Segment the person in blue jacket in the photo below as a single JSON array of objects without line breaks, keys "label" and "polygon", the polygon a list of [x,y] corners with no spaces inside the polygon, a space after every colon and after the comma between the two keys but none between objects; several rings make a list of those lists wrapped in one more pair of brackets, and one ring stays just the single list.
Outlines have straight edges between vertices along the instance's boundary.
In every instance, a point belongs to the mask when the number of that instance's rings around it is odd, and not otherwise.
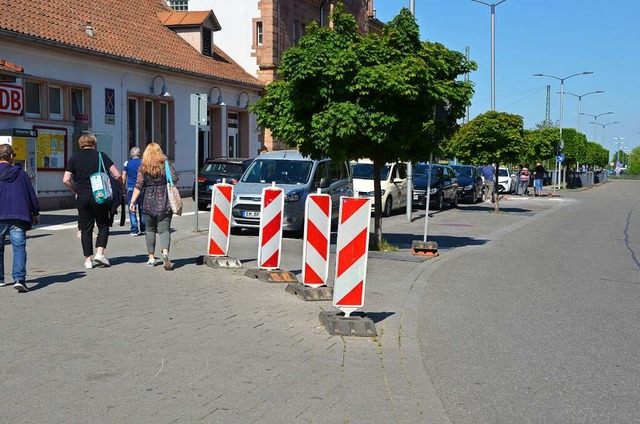
[{"label": "person in blue jacket", "polygon": [[[126,185],[127,204],[130,204],[132,196],[135,186],[138,172],[141,162],[141,152],[139,147],[133,147],[130,151],[131,160],[130,159],[124,163],[122,175],[123,180]],[[143,195],[138,197],[134,210],[129,209],[129,218],[131,226],[130,233],[131,236],[145,235],[146,229],[144,216],[142,212],[143,208]]]},{"label": "person in blue jacket", "polygon": [[[26,265],[27,261],[26,244],[26,232],[31,228],[32,224],[39,224],[40,220],[39,215],[40,209],[38,201],[29,176],[20,166],[14,166],[15,158],[15,152],[10,144],[0,144],[0,287],[11,285],[20,293],[29,292],[26,283]],[[13,252],[13,260],[12,273],[13,283],[5,282],[4,265],[5,240],[8,233]]]}]

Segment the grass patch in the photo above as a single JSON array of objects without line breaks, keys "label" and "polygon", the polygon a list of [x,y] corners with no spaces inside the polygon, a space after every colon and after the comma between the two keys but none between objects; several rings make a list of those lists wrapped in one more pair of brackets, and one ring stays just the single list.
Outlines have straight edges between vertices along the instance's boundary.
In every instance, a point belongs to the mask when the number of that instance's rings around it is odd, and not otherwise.
[{"label": "grass patch", "polygon": [[375,246],[375,250],[385,252],[395,252],[399,250],[397,246],[390,244],[387,240],[383,239],[380,243]]}]

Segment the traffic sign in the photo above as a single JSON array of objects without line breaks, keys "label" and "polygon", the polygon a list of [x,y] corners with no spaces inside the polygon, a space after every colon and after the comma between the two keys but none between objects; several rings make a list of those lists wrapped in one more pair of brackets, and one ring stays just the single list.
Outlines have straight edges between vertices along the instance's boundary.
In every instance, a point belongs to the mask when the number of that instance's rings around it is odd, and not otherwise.
[{"label": "traffic sign", "polygon": [[260,217],[258,263],[259,268],[269,270],[279,268],[283,228],[284,191],[273,183],[273,186],[263,188],[262,195]]},{"label": "traffic sign", "polygon": [[328,277],[329,254],[331,219],[331,195],[321,193],[319,188],[318,193],[307,196],[305,207],[305,217],[303,247],[303,263],[302,273],[303,285],[311,287],[318,287],[326,285]]},{"label": "traffic sign", "polygon": [[565,155],[561,153],[562,154],[557,155],[557,158],[556,158],[558,162],[562,163],[565,159]]},{"label": "traffic sign", "polygon": [[200,94],[190,94],[190,125],[207,125],[207,108],[208,96],[205,92]]}]

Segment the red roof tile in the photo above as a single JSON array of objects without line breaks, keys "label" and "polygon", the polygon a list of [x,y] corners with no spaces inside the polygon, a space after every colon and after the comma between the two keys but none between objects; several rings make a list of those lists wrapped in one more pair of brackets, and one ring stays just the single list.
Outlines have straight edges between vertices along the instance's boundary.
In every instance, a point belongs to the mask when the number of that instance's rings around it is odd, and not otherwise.
[{"label": "red roof tile", "polygon": [[[203,56],[178,35],[164,25],[158,15],[173,11],[164,0],[0,0],[0,38],[4,30],[32,38],[103,54],[154,66],[166,67],[179,71],[259,86],[264,84],[247,72],[223,53],[213,58]],[[86,33],[87,25],[93,28],[93,37]],[[208,15],[211,11],[199,13]]]},{"label": "red roof tile", "polygon": [[158,15],[161,21],[167,26],[189,26],[202,25],[212,13],[211,11],[199,11],[185,12],[181,11],[179,12],[172,11],[174,12],[162,12]]}]

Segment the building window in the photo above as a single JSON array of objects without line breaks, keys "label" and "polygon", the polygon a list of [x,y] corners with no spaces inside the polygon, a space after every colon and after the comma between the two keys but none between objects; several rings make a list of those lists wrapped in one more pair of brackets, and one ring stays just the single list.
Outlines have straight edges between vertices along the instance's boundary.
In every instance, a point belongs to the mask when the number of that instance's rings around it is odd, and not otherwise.
[{"label": "building window", "polygon": [[52,120],[62,120],[64,111],[63,102],[63,91],[62,87],[50,85],[48,89],[49,99],[48,97],[49,111],[49,118]]},{"label": "building window", "polygon": [[202,28],[202,51],[203,55],[211,57],[212,55],[212,32],[210,29],[206,28]]},{"label": "building window", "polygon": [[300,22],[298,21],[294,21],[293,23],[292,46],[296,46],[301,36],[300,32]]},{"label": "building window", "polygon": [[26,116],[30,117],[41,118],[41,106],[40,83],[32,82],[26,82],[25,85],[26,109]]},{"label": "building window", "polygon": [[78,115],[85,115],[84,100],[84,90],[75,88],[71,90],[71,113],[72,117],[76,117]]},{"label": "building window", "polygon": [[127,121],[129,149],[136,146],[142,148],[149,142],[154,142],[158,143],[169,158],[174,158],[175,154],[175,147],[173,141],[175,136],[174,113],[174,104],[172,100],[166,100],[166,98],[147,98],[140,96],[135,96],[131,95],[128,99],[128,114]]},{"label": "building window", "polygon": [[147,100],[145,102],[144,125],[144,137],[145,143],[152,141],[154,141],[153,132],[154,122],[154,118],[153,114],[154,110],[154,106],[153,101]]},{"label": "building window", "polygon": [[257,23],[256,21],[255,31],[256,31],[255,35],[256,43],[257,46],[262,46],[264,41],[263,39],[264,35],[263,28],[263,23],[262,21],[258,21]]},{"label": "building window", "polygon": [[159,143],[167,156],[169,153],[169,104],[163,101],[160,105],[160,112]]},{"label": "building window", "polygon": [[168,0],[167,3],[176,11],[188,11],[188,0]]},{"label": "building window", "polygon": [[134,147],[138,146],[138,124],[137,126],[138,118],[138,113],[137,109],[138,105],[137,99],[131,98],[128,101],[128,138],[129,150]]}]

